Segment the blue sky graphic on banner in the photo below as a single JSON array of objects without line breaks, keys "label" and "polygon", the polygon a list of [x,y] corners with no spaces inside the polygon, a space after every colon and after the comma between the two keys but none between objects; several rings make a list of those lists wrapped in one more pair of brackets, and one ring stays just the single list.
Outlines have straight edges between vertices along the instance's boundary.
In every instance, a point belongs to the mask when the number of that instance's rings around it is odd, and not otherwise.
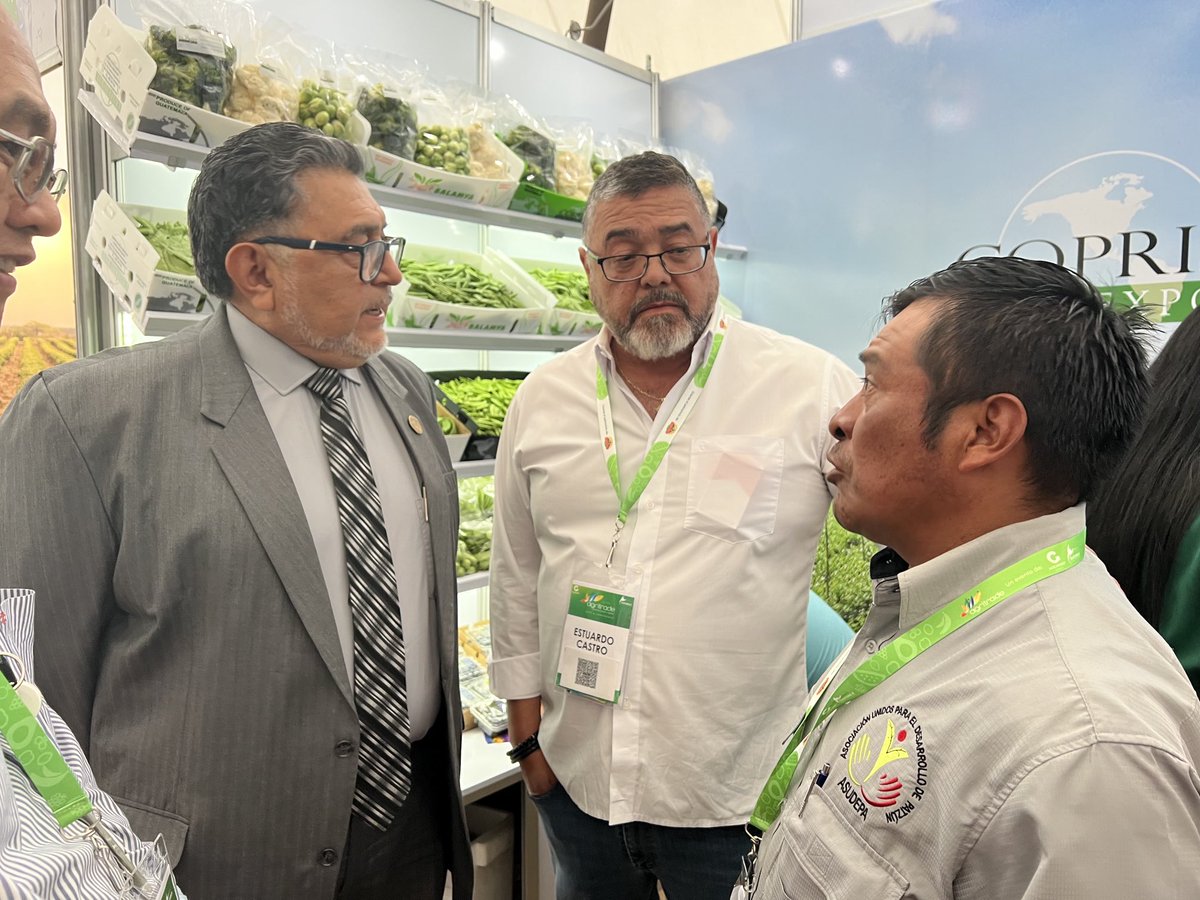
[{"label": "blue sky graphic on banner", "polygon": [[961,256],[996,252],[1056,260],[1078,269],[1116,298],[1156,305],[1169,324],[1200,303],[1200,143],[1194,110],[1200,107],[1200,5],[1169,2],[950,0],[667,81],[662,88],[663,140],[703,155],[731,212],[723,240],[749,247],[745,262],[721,261],[723,281],[748,318],[811,341],[851,362],[876,328],[881,298]]}]

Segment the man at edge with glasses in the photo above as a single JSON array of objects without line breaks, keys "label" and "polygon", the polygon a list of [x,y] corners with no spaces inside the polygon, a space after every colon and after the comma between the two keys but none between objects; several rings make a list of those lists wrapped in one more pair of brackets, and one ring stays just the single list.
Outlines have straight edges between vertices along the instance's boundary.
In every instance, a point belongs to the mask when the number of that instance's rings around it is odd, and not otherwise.
[{"label": "man at edge with glasses", "polygon": [[[22,587],[0,589],[0,756],[4,760],[0,784],[0,899],[111,900],[118,898],[183,898],[171,879],[161,847],[138,839],[118,805],[99,788],[77,740],[34,683],[35,592]],[[34,261],[33,237],[52,237],[62,225],[57,201],[65,186],[65,172],[54,165],[56,131],[54,117],[43,94],[37,65],[14,24],[0,7],[0,315],[17,286],[15,270]],[[20,524],[27,520],[19,507],[7,511]],[[56,495],[59,503],[69,502],[64,495]]]},{"label": "man at edge with glasses", "polygon": [[455,557],[458,517],[454,474],[437,421],[432,385],[416,365],[387,352],[384,323],[404,241],[385,236],[386,217],[361,180],[362,163],[355,148],[295,124],[255,126],[209,153],[192,188],[187,216],[197,271],[214,307],[208,320],[159,342],[117,349],[47,371],[30,382],[0,421],[0,503],[22,515],[0,526],[0,578],[37,589],[40,604],[37,649],[41,687],[79,737],[97,774],[142,836],[161,833],[180,879],[196,896],[274,898],[440,898],[449,870],[456,900],[471,897],[472,872],[458,780],[461,721],[457,680]]},{"label": "man at edge with glasses", "polygon": [[580,256],[603,329],[597,337],[541,366],[526,379],[508,413],[498,453],[491,584],[492,686],[509,704],[510,738],[553,848],[558,897],[580,900],[653,898],[659,881],[671,900],[726,899],[738,875],[748,816],[774,755],[756,736],[786,732],[806,697],[805,636],[808,589],[816,544],[831,500],[824,456],[833,442],[823,424],[857,387],[848,367],[809,344],[730,317],[718,306],[717,230],[692,175],[673,157],[650,152],[617,161],[597,179],[585,210]]}]

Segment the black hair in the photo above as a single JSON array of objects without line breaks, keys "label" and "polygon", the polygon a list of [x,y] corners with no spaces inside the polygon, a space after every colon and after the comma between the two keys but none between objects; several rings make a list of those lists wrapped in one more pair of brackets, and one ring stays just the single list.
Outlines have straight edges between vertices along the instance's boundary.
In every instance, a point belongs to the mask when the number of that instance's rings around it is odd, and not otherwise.
[{"label": "black hair", "polygon": [[231,246],[288,218],[294,211],[300,192],[295,181],[302,173],[314,169],[342,170],[361,176],[364,165],[357,149],[347,142],[292,123],[272,123],[255,126],[226,140],[206,157],[190,192],[187,219],[197,276],[207,291],[217,297],[229,300],[234,288],[225,266],[225,258]]},{"label": "black hair", "polygon": [[1200,315],[1192,312],[1169,339],[1150,369],[1151,393],[1143,423],[1130,448],[1107,481],[1100,488],[1088,511],[1088,541],[1144,618],[1157,629],[1161,618],[1162,600],[1182,537],[1200,513],[1200,367]]},{"label": "black hair", "polygon": [[886,301],[885,317],[891,318],[916,301],[931,299],[940,305],[918,348],[916,358],[932,384],[924,415],[923,440],[932,447],[955,407],[1001,393],[1013,394],[1023,403],[1028,420],[1025,436],[1029,454],[1027,481],[1035,500],[1064,500],[1071,504],[1087,499],[1099,479],[1112,469],[1134,436],[1146,399],[1145,349],[1139,335],[1148,325],[1138,310],[1118,312],[1086,279],[1054,263],[1010,257],[984,257],[961,261],[898,292]]}]

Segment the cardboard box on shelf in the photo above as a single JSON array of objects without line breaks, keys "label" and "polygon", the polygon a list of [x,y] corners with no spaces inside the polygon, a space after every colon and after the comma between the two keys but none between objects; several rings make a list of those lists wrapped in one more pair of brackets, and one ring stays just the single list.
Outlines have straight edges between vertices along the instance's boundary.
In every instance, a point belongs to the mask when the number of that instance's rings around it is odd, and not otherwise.
[{"label": "cardboard box on shelf", "polygon": [[94,267],[119,302],[133,318],[138,327],[145,331],[148,312],[194,313],[211,311],[206,292],[196,276],[157,271],[159,255],[139,230],[133,216],[137,215],[154,222],[181,222],[187,220],[184,211],[119,204],[103,189],[95,200],[85,246]]}]

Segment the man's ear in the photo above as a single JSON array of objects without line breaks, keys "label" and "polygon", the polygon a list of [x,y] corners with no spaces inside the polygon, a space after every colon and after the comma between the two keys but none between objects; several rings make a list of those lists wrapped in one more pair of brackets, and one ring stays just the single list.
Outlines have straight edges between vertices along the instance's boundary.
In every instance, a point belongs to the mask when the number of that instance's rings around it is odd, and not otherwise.
[{"label": "man's ear", "polygon": [[264,311],[273,311],[275,303],[273,281],[275,276],[270,267],[271,259],[268,249],[262,245],[243,242],[234,245],[228,252],[225,259],[226,270],[235,288],[235,294],[244,297],[252,308]]},{"label": "man's ear", "polygon": [[1028,418],[1024,405],[1015,395],[1004,393],[990,396],[981,401],[960,407],[959,413],[968,417],[966,421],[958,424],[966,426],[965,442],[958,466],[961,472],[977,471],[1011,456],[1023,442],[1028,423]]}]

